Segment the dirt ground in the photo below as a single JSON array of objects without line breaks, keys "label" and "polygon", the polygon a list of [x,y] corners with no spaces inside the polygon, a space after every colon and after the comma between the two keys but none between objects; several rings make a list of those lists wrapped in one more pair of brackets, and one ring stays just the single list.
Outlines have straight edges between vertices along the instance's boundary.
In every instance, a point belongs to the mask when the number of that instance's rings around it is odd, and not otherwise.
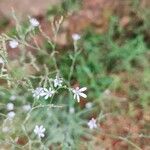
[{"label": "dirt ground", "polygon": [[59,2],[61,2],[61,0],[0,0],[0,15],[7,16],[5,17],[11,18],[11,14],[12,8],[14,9],[18,16],[18,14],[21,16],[30,15],[37,16],[41,14],[45,13],[46,9],[52,5],[54,5],[58,3]]}]

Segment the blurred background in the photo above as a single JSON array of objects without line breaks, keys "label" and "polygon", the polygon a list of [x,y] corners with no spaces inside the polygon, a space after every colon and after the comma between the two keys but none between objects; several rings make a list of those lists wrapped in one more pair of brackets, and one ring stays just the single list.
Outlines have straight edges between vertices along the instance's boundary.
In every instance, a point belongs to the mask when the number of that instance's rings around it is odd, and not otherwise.
[{"label": "blurred background", "polygon": [[[29,16],[36,18],[40,23],[42,30],[50,37],[52,36],[51,19],[57,20],[62,15],[64,19],[58,34],[59,35],[56,41],[57,46],[57,50],[61,55],[61,59],[58,55],[58,64],[63,75],[67,78],[68,70],[70,62],[68,59],[68,53],[70,53],[73,46],[72,40],[71,38],[72,34],[77,33],[81,35],[79,46],[83,53],[77,58],[77,62],[71,82],[72,85],[79,84],[84,85],[88,87],[88,100],[81,100],[80,105],[80,109],[84,109],[87,103],[87,101],[93,103],[93,110],[85,117],[87,118],[96,117],[100,110],[105,114],[112,114],[105,118],[100,124],[100,128],[103,132],[94,133],[95,139],[95,145],[94,149],[100,149],[100,145],[105,150],[132,150],[137,149],[146,150],[150,150],[150,123],[150,41],[150,0],[41,0],[26,0],[22,1],[18,0],[0,0],[0,33],[6,33],[12,37],[16,33],[15,26],[16,22],[12,16],[12,11],[15,11],[15,13],[20,22],[22,22],[24,28],[26,28],[26,24]],[[35,38],[39,45],[47,49],[51,48],[42,36],[36,33]],[[19,49],[14,49],[13,51],[8,48],[8,54],[11,61],[14,62],[19,58]],[[123,136],[129,137],[132,143],[107,135],[107,134]],[[48,63],[42,55],[37,55],[39,63]],[[36,71],[29,68],[27,68],[29,74],[36,74]],[[25,49],[32,52],[36,57],[36,52],[31,48]],[[82,140],[87,142],[88,140],[83,138]],[[15,62],[11,65],[16,67]],[[87,149],[86,146],[82,148],[79,149]],[[21,145],[23,143],[17,142]]]}]

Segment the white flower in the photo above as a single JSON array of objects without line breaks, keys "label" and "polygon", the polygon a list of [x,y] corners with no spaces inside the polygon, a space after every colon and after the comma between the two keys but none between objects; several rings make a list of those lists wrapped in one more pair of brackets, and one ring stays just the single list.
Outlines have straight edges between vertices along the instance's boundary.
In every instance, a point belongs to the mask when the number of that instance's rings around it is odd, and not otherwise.
[{"label": "white flower", "polygon": [[14,101],[16,98],[15,94],[14,96],[13,94],[10,98],[11,101]]},{"label": "white flower", "polygon": [[14,109],[14,104],[12,103],[8,103],[7,106],[7,110],[10,111]]},{"label": "white flower", "polygon": [[92,105],[94,105],[90,102],[89,102],[85,104],[85,107],[88,109],[92,108]]},{"label": "white flower", "polygon": [[39,138],[46,136],[44,135],[45,129],[43,126],[43,125],[38,126],[37,124],[34,129],[34,133],[37,135],[38,135]]},{"label": "white flower", "polygon": [[73,34],[72,35],[72,39],[75,41],[77,41],[81,38],[79,34],[75,33]]},{"label": "white flower", "polygon": [[54,80],[54,87],[61,87],[62,85],[63,80],[60,78],[58,77],[60,76],[56,76],[56,78]]},{"label": "white flower", "polygon": [[10,41],[9,42],[9,46],[14,49],[15,47],[16,49],[19,44],[18,41],[14,40]]},{"label": "white flower", "polygon": [[34,98],[38,99],[42,96],[44,96],[44,88],[40,87],[37,87],[36,89],[32,91],[33,95]]},{"label": "white flower", "polygon": [[78,102],[80,102],[80,96],[84,98],[87,98],[87,95],[83,93],[83,92],[87,90],[87,89],[88,88],[84,87],[80,89],[79,88],[79,87],[74,88],[76,89],[72,89],[72,91],[74,94],[74,99],[77,99]]},{"label": "white flower", "polygon": [[12,111],[7,114],[8,119],[13,119],[15,116],[15,112]]},{"label": "white flower", "polygon": [[25,105],[22,107],[24,111],[29,111],[31,109],[31,105],[30,104],[26,104],[28,105]]},{"label": "white flower", "polygon": [[97,127],[96,121],[93,117],[88,123],[89,124],[87,124],[90,129],[98,128]]},{"label": "white flower", "polygon": [[76,111],[75,110],[74,107],[70,107],[69,109],[69,113],[72,114]]},{"label": "white flower", "polygon": [[51,89],[51,87],[48,89],[44,88],[44,90],[43,95],[45,99],[48,99],[49,97],[53,97],[52,96],[55,92],[55,91]]},{"label": "white flower", "polygon": [[35,18],[30,18],[29,21],[32,27],[35,27],[39,26],[39,21]]}]

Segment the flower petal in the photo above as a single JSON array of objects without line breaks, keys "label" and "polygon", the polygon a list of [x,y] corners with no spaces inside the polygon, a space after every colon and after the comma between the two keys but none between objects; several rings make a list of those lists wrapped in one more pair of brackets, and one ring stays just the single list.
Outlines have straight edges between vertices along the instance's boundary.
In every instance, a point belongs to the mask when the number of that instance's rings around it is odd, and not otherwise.
[{"label": "flower petal", "polygon": [[43,128],[42,127],[41,132],[45,132],[45,128]]},{"label": "flower petal", "polygon": [[40,137],[44,137],[45,136],[42,132],[40,135]]},{"label": "flower petal", "polygon": [[80,102],[80,98],[79,95],[75,95],[77,96],[77,102]]},{"label": "flower petal", "polygon": [[45,99],[48,99],[49,96],[47,95],[46,94]]},{"label": "flower petal", "polygon": [[88,90],[87,89],[87,87],[84,87],[78,90],[81,92]]},{"label": "flower petal", "polygon": [[80,96],[84,98],[87,98],[87,95],[83,93],[79,93]]},{"label": "flower petal", "polygon": [[74,99],[76,99],[76,96],[78,95],[74,94]]}]

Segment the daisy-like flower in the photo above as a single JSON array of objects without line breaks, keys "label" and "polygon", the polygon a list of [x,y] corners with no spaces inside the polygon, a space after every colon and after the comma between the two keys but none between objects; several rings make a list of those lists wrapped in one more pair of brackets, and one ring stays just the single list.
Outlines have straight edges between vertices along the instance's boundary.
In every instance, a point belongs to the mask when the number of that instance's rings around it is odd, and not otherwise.
[{"label": "daisy-like flower", "polygon": [[9,41],[9,45],[12,49],[17,48],[18,44],[19,46],[18,40],[17,42],[14,38],[14,40]]},{"label": "daisy-like flower", "polygon": [[60,78],[59,78],[58,74],[54,80],[54,87],[61,87],[63,82],[64,81]]},{"label": "daisy-like flower", "polygon": [[26,112],[30,110],[31,109],[31,105],[29,104],[27,104],[22,107],[25,112],[26,110]]},{"label": "daisy-like flower", "polygon": [[73,35],[72,33],[72,38],[74,41],[78,41],[81,37],[79,34],[75,33]]},{"label": "daisy-like flower", "polygon": [[12,120],[15,116],[15,112],[12,111],[7,114],[8,119]]},{"label": "daisy-like flower", "polygon": [[8,103],[7,106],[7,110],[10,111],[14,109],[14,104],[12,103]]},{"label": "daisy-like flower", "polygon": [[35,27],[39,26],[39,21],[35,18],[30,18],[29,21],[32,27]]},{"label": "daisy-like flower", "polygon": [[55,93],[54,89],[53,91],[51,87],[48,89],[44,88],[44,90],[43,95],[45,99],[48,99],[49,97],[53,97],[51,96]]},{"label": "daisy-like flower", "polygon": [[89,124],[87,124],[90,129],[98,128],[97,127],[96,121],[93,117],[88,123]]},{"label": "daisy-like flower", "polygon": [[88,88],[84,87],[80,89],[79,87],[74,88],[76,89],[72,89],[72,91],[74,95],[74,99],[77,99],[77,102],[80,102],[80,97],[87,98],[87,95],[83,93],[83,92],[87,90],[87,89]]},{"label": "daisy-like flower", "polygon": [[34,132],[37,136],[38,134],[39,139],[40,138],[45,136],[44,133],[46,129],[43,127],[43,125],[38,126],[37,124],[34,129]]},{"label": "daisy-like flower", "polygon": [[39,99],[42,95],[43,97],[45,93],[44,92],[44,88],[40,87],[37,87],[36,89],[32,91],[33,95],[34,98]]}]

